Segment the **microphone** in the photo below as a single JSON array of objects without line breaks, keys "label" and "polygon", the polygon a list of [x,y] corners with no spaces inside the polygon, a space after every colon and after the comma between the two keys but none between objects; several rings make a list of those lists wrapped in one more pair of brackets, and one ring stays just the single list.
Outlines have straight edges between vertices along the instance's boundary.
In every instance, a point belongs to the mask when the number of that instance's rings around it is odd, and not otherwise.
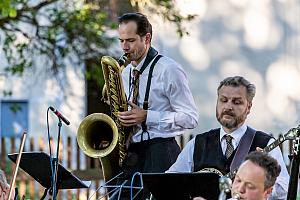
[{"label": "microphone", "polygon": [[63,121],[66,125],[70,125],[70,123],[59,111],[55,109],[51,106],[49,107],[51,111],[53,111],[54,114]]}]

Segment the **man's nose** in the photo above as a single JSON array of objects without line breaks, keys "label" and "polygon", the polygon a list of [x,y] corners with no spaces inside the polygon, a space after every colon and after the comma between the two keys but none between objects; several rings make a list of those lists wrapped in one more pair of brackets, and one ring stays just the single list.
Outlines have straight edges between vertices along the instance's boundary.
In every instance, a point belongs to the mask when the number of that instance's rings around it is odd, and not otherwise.
[{"label": "man's nose", "polygon": [[125,51],[128,51],[130,48],[129,44],[127,44],[129,43],[125,41],[122,45],[122,49]]},{"label": "man's nose", "polygon": [[232,103],[228,102],[224,105],[224,109],[227,110],[233,110],[233,108]]},{"label": "man's nose", "polygon": [[238,192],[242,194],[245,193],[245,184],[242,183],[238,185]]}]

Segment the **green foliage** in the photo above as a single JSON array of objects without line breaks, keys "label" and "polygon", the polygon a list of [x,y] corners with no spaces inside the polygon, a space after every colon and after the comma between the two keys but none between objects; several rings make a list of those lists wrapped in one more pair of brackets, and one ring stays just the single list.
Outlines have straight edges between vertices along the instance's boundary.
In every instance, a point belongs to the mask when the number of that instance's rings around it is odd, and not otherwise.
[{"label": "green foliage", "polygon": [[92,62],[91,61],[86,63],[89,66],[85,72],[85,76],[87,80],[91,80],[94,81],[95,84],[96,82],[97,88],[102,88],[104,83],[104,79],[102,73],[102,68],[100,67],[100,63],[96,61]]},{"label": "green foliage", "polygon": [[[108,34],[109,30],[117,28],[117,17],[120,13],[137,11],[145,8],[176,24],[179,37],[187,33],[181,25],[184,20],[191,20],[194,16],[183,17],[174,9],[173,0],[165,0],[161,1],[155,0],[138,1],[120,0],[114,1],[104,0],[85,1],[83,0],[39,0],[35,1],[21,0],[1,0],[0,5],[1,12],[0,21],[1,39],[6,60],[8,64],[6,72],[15,75],[22,76],[25,70],[41,67],[56,74],[65,68],[64,62],[66,58],[70,60],[77,66],[90,59],[98,59],[105,54],[112,54],[108,51],[117,40]],[[87,73],[88,78],[100,74],[92,72]]]},{"label": "green foliage", "polygon": [[[47,62],[49,69],[45,68],[45,70],[50,70],[55,73],[65,67],[64,58],[68,58],[71,54],[75,55],[77,62],[80,63],[89,58],[98,57],[105,52],[112,42],[113,39],[105,35],[105,30],[112,26],[112,22],[108,20],[107,13],[101,10],[93,4],[85,4],[82,6],[77,6],[75,1],[61,1],[57,0],[49,1],[46,0],[34,5],[31,5],[24,1],[17,1],[18,13],[13,20],[8,15],[3,15],[0,19],[0,26],[4,35],[3,49],[8,63],[9,64],[5,71],[15,75],[22,75],[26,69],[34,67],[39,67],[40,60],[36,60],[36,55],[42,55]],[[29,26],[32,30],[28,30]]]},{"label": "green foliage", "polygon": [[0,3],[1,15],[4,17],[8,17],[12,18],[16,17],[17,13],[16,9],[13,5],[13,2],[10,0],[1,0]]}]

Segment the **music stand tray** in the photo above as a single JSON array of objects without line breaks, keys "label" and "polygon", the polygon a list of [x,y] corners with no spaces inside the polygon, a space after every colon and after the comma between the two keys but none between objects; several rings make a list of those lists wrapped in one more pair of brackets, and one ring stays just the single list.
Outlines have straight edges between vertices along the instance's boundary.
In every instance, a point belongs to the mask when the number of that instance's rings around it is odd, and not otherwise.
[{"label": "music stand tray", "polygon": [[[26,173],[32,177],[44,187],[48,190],[51,186],[51,177],[50,156],[43,152],[23,152],[20,163],[20,168],[24,170]],[[80,180],[60,164],[59,164],[58,168],[57,183],[57,189],[69,189],[88,188],[89,185]],[[12,154],[8,154],[8,157],[11,161],[16,162],[18,153],[14,153]]]},{"label": "music stand tray", "polygon": [[200,196],[204,198],[209,200],[213,200],[218,199],[219,192],[219,186],[218,182],[219,178],[219,175],[212,173],[142,173],[142,178],[144,187],[150,191],[156,200],[163,200],[167,199],[178,200],[189,200],[195,197]]}]

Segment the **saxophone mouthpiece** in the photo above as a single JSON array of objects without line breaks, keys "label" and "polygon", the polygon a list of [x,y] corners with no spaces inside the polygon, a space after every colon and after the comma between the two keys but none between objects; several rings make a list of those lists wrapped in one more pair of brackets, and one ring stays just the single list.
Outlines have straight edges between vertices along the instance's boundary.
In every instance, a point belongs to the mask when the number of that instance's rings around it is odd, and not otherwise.
[{"label": "saxophone mouthpiece", "polygon": [[118,62],[120,66],[125,65],[126,62],[128,62],[128,56],[127,58],[128,54],[129,53],[126,53],[120,57],[118,61]]}]

